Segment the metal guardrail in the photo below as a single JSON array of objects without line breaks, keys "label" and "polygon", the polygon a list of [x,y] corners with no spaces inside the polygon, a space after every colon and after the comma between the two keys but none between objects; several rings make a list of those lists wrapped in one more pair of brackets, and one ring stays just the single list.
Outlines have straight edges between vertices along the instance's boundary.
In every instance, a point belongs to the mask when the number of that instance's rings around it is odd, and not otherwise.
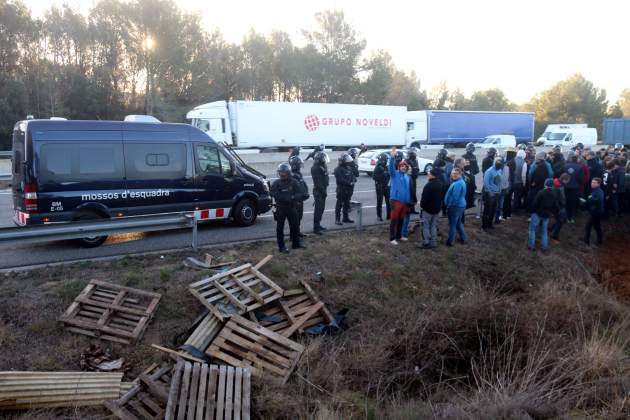
[{"label": "metal guardrail", "polygon": [[0,151],[0,158],[6,157],[7,158],[12,158],[12,151]]},{"label": "metal guardrail", "polygon": [[0,243],[7,243],[24,244],[76,239],[117,234],[171,230],[186,228],[192,228],[192,247],[197,248],[197,222],[193,212],[185,213],[169,214],[153,216],[141,216],[117,219],[41,225],[0,229]]}]

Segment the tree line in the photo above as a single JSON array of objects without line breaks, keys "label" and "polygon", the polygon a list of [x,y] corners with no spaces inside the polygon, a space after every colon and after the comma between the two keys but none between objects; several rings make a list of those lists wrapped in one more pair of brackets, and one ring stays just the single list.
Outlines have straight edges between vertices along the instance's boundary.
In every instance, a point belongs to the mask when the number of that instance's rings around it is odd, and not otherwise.
[{"label": "tree line", "polygon": [[617,103],[610,107],[605,92],[579,74],[573,76],[536,95],[529,103],[519,105],[510,101],[500,89],[479,90],[468,97],[457,89],[450,89],[445,82],[426,91],[415,73],[400,70],[385,50],[366,54],[367,41],[347,22],[342,11],[324,11],[315,15],[314,30],[303,30],[304,46],[297,46],[286,32],[276,30],[267,35],[250,30],[239,44],[227,42],[218,30],[209,32],[203,29],[199,15],[182,12],[173,0],[100,0],[84,15],[65,5],[48,9],[41,18],[34,18],[21,0],[0,0],[0,150],[9,148],[12,129],[15,122],[31,114],[36,118],[59,116],[71,119],[121,119],[127,114],[148,113],[166,121],[184,121],[186,112],[197,104],[226,99],[403,105],[411,109],[492,110],[500,111],[519,110],[536,111],[539,129],[547,122],[585,122],[600,129],[604,116],[630,116],[630,89],[626,90]]}]

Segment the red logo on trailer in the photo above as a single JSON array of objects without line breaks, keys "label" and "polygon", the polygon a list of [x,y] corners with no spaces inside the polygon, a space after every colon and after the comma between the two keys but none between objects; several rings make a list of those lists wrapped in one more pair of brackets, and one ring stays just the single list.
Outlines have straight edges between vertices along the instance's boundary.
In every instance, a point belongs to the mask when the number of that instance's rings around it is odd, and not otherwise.
[{"label": "red logo on trailer", "polygon": [[320,125],[320,121],[318,116],[313,114],[312,114],[305,116],[304,122],[305,128],[309,131],[314,131],[318,129]]}]

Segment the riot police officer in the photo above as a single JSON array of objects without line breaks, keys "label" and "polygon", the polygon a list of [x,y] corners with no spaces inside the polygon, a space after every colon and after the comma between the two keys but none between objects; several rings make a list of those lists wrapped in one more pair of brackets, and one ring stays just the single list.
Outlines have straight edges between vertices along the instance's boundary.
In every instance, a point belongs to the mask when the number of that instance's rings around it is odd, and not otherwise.
[{"label": "riot police officer", "polygon": [[313,185],[314,207],[314,221],[313,230],[315,234],[321,235],[326,229],[325,227],[321,226],[321,220],[325,207],[325,203],[327,195],[327,188],[329,184],[329,177],[327,169],[328,156],[322,151],[318,151],[313,158],[314,162],[311,168],[311,173],[314,186]]},{"label": "riot police officer", "polygon": [[[339,158],[337,167],[334,171],[337,187],[336,191],[337,195],[337,199],[335,209],[335,223],[338,225],[342,225],[342,223],[354,223],[354,221],[349,218],[350,202],[356,180],[355,174],[353,168],[353,159],[349,153],[343,153]],[[341,219],[342,209],[343,211],[343,220]]]},{"label": "riot police officer", "polygon": [[314,159],[315,155],[319,152],[323,152],[325,151],[325,147],[324,144],[320,144],[320,145],[315,147],[312,152],[310,152],[307,156],[304,161],[306,161],[310,159]]},{"label": "riot police officer", "polygon": [[415,147],[411,147],[408,151],[406,162],[407,162],[411,170],[410,177],[410,195],[411,201],[410,205],[411,209],[410,214],[417,214],[419,213],[415,210],[415,206],[418,201],[417,196],[417,179],[420,173],[419,166],[417,159],[417,150]]},{"label": "riot police officer", "polygon": [[[301,195],[296,202],[296,210],[298,218],[298,227],[300,228],[303,215],[303,204],[309,197],[307,184],[305,182],[301,173],[301,168],[303,167],[303,163],[302,159],[298,156],[292,156],[289,160],[289,164],[291,168],[291,174],[293,178],[297,181],[300,187]],[[300,229],[299,236],[303,237],[305,236]]]},{"label": "riot police officer", "polygon": [[[448,150],[444,148],[443,148],[439,150],[436,158],[433,165],[434,167],[445,166],[445,163],[448,156]],[[444,165],[440,163],[444,161]]]},{"label": "riot police officer", "polygon": [[292,245],[293,249],[306,248],[300,243],[299,232],[299,227],[296,207],[296,203],[300,198],[302,193],[299,184],[291,175],[291,166],[287,163],[283,163],[278,166],[277,171],[279,178],[272,183],[270,192],[275,202],[275,212],[277,241],[280,252],[285,253],[289,252],[284,243],[284,230],[285,220],[288,220]]},{"label": "riot police officer", "polygon": [[291,148],[289,155],[289,159],[290,159],[295,156],[299,156],[301,148],[299,147],[301,146],[295,146]]},{"label": "riot police officer", "polygon": [[379,221],[383,221],[382,216],[382,210],[383,198],[385,199],[386,215],[387,220],[389,220],[391,211],[390,203],[389,186],[390,177],[388,168],[387,166],[389,157],[387,153],[381,153],[378,157],[377,163],[374,169],[372,177],[375,183],[375,187],[377,200],[376,209],[377,217]]},{"label": "riot police officer", "polygon": [[479,168],[477,159],[474,153],[475,151],[475,147],[474,143],[470,142],[466,145],[466,153],[462,155],[463,158],[469,161],[470,170],[469,172],[475,177],[479,172]]}]

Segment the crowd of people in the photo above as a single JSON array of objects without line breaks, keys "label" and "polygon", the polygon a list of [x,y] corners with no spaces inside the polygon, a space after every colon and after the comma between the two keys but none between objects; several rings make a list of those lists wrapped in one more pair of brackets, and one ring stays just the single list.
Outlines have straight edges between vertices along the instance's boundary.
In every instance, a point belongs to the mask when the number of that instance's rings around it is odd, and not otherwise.
[{"label": "crowd of people", "polygon": [[[573,224],[578,213],[583,210],[588,214],[583,239],[590,245],[591,231],[595,229],[597,245],[603,242],[601,221],[630,209],[630,164],[627,150],[620,144],[594,151],[579,144],[564,154],[559,146],[548,152],[538,150],[532,145],[520,144],[517,149],[507,148],[501,156],[495,148],[489,149],[479,165],[474,144],[469,143],[464,154],[460,157],[442,148],[427,175],[428,180],[418,197],[417,182],[420,172],[415,148],[408,149],[406,154],[394,148],[377,156],[373,176],[377,199],[376,214],[379,221],[383,221],[383,204],[386,219],[390,221],[389,240],[394,246],[408,240],[410,221],[418,214],[422,227],[420,247],[430,249],[438,245],[437,233],[440,217],[448,218],[447,246],[453,246],[455,241],[466,245],[466,210],[477,206],[482,229],[488,233],[498,224],[511,219],[513,213],[525,213],[529,219],[528,249],[536,250],[536,240],[540,235],[540,249],[549,250],[549,235],[553,241],[559,241],[562,227],[566,224]],[[304,162],[299,155],[299,146],[291,150],[288,162],[278,166],[278,177],[270,188],[274,199],[278,246],[281,252],[289,252],[284,242],[284,224],[288,221],[293,249],[304,248],[300,226],[304,203],[311,195],[301,173]],[[336,184],[335,224],[340,225],[354,222],[349,215],[354,187],[359,175],[357,159],[367,148],[363,146],[342,153],[333,172]],[[321,224],[329,183],[328,158],[321,144],[306,159],[313,159],[312,169],[314,207],[313,232],[321,236],[327,229]],[[476,177],[481,171],[482,182],[481,197],[478,201]]]}]

